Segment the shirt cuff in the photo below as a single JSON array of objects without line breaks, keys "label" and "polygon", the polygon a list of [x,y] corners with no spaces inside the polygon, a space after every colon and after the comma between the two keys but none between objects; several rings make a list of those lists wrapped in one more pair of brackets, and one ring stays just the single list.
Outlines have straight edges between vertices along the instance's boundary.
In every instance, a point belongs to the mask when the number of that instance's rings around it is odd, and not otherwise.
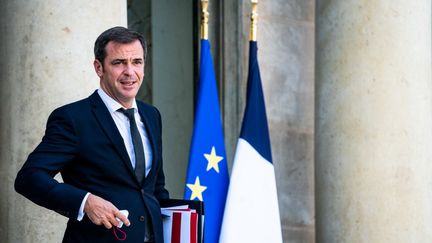
[{"label": "shirt cuff", "polygon": [[89,195],[91,194],[89,193],[87,193],[83,199],[83,200],[80,207],[78,214],[77,220],[80,221],[82,220],[85,214],[84,209],[85,204]]}]

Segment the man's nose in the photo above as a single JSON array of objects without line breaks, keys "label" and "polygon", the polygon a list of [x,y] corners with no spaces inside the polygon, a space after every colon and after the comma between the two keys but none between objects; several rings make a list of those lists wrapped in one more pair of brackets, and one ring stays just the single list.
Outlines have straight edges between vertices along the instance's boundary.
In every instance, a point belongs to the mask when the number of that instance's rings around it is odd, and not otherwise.
[{"label": "man's nose", "polygon": [[133,75],[134,71],[133,70],[133,65],[130,63],[129,63],[125,65],[125,68],[124,73],[128,75]]}]

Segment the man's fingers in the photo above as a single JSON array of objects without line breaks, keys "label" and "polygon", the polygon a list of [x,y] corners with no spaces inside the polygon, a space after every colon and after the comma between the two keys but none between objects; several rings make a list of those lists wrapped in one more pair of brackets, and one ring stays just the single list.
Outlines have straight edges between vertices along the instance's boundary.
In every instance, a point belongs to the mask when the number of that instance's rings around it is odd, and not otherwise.
[{"label": "man's fingers", "polygon": [[102,222],[105,227],[105,228],[110,229],[112,228],[112,225],[109,221],[106,220],[102,221]]},{"label": "man's fingers", "polygon": [[94,223],[98,225],[104,225],[107,229],[111,229],[113,225],[114,226],[118,226],[119,222],[117,221],[116,217],[120,219],[122,222],[128,226],[130,223],[126,217],[122,214],[120,212],[112,203],[101,198],[97,196],[90,194],[86,202],[84,209],[85,212],[91,220]]},{"label": "man's fingers", "polygon": [[[110,229],[113,225],[107,217],[99,217],[95,215],[89,215],[90,220],[95,224],[98,225],[102,226],[102,225],[108,229]],[[114,225],[116,225],[115,223]]]},{"label": "man's fingers", "polygon": [[121,221],[127,226],[131,225],[130,224],[130,222],[126,216],[119,211],[116,213],[116,217]]},{"label": "man's fingers", "polygon": [[114,216],[114,214],[113,214],[107,218],[109,223],[113,226],[118,226],[118,222],[119,223]]}]

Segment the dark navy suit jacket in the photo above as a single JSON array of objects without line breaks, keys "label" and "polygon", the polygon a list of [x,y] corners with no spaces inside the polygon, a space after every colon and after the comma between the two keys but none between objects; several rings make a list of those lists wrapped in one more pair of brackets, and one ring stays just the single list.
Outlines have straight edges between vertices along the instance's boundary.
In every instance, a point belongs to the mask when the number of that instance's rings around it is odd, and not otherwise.
[{"label": "dark navy suit jacket", "polygon": [[[16,178],[15,187],[17,191],[37,204],[57,212],[69,218],[63,242],[116,242],[113,232],[104,227],[93,224],[86,215],[81,222],[76,220],[80,206],[85,195],[89,192],[111,202],[120,210],[127,209],[129,213],[130,227],[121,227],[127,234],[126,242],[144,242],[145,229],[143,220],[145,206],[150,213],[155,235],[155,242],[159,243],[163,242],[162,226],[160,208],[158,200],[168,198],[168,192],[165,188],[165,181],[162,164],[161,116],[156,108],[137,100],[137,105],[151,143],[153,157],[152,168],[141,186],[136,178],[122,138],[108,110],[96,91],[89,97],[80,101],[60,107],[53,111],[48,120],[45,134],[41,142],[29,156]],[[60,172],[65,183],[59,183],[53,177]]]}]

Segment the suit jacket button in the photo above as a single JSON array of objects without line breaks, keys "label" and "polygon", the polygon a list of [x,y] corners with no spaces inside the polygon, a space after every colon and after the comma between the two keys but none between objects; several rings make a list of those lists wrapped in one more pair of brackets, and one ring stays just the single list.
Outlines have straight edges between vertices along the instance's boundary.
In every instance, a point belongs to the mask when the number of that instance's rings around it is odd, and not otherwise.
[{"label": "suit jacket button", "polygon": [[145,220],[145,217],[144,216],[140,216],[139,220],[142,222],[146,221]]},{"label": "suit jacket button", "polygon": [[141,189],[141,192],[144,196],[144,189]]}]

